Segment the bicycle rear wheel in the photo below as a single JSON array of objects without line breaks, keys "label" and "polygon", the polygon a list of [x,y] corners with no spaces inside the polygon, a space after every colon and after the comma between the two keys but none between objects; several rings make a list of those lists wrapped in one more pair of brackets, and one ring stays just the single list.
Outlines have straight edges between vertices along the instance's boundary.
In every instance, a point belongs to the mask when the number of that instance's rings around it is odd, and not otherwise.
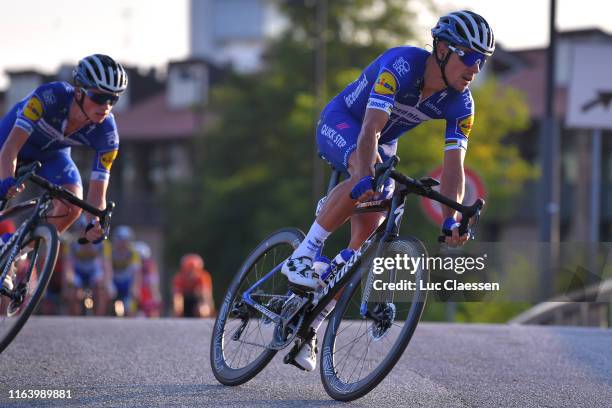
[{"label": "bicycle rear wheel", "polygon": [[[26,238],[20,246],[17,257],[13,260],[10,273],[13,284],[11,292],[14,296],[0,295],[0,353],[7,347],[16,336],[31,314],[35,310],[45,291],[51,277],[57,258],[59,246],[59,240],[56,228],[49,224],[39,224]],[[4,259],[0,260],[0,267],[4,267],[10,251],[6,251]]]},{"label": "bicycle rear wheel", "polygon": [[[335,400],[350,401],[361,397],[369,392],[380,383],[396,364],[407,346],[420,319],[426,300],[426,291],[419,289],[429,281],[429,271],[421,266],[413,274],[395,269],[387,270],[384,275],[375,275],[384,282],[412,281],[415,285],[415,290],[407,292],[373,290],[368,299],[366,317],[362,317],[360,311],[363,290],[372,264],[370,259],[362,258],[361,266],[346,286],[327,327],[322,345],[320,372],[325,391]],[[427,253],[423,244],[414,237],[396,238],[386,245],[384,250],[375,256],[393,257],[407,255],[412,258],[426,259]]]},{"label": "bicycle rear wheel", "polygon": [[[243,264],[229,287],[219,311],[213,330],[210,349],[210,358],[213,374],[221,384],[235,386],[247,382],[260,372],[271,360],[278,351],[270,346],[274,337],[275,323],[243,301],[242,295],[266,275],[285,261],[304,238],[304,234],[300,230],[291,228],[278,231],[260,243]],[[278,271],[264,281],[259,283],[251,295],[253,300],[278,314],[287,297],[287,279]]]}]

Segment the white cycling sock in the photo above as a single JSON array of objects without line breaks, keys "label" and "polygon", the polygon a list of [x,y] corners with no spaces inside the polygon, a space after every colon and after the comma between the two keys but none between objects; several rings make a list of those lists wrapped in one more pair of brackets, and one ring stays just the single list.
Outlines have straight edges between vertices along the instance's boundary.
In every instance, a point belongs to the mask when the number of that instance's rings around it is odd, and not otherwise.
[{"label": "white cycling sock", "polygon": [[305,256],[314,259],[318,252],[322,247],[324,242],[331,233],[327,231],[322,227],[315,221],[309,231],[305,238],[302,242],[294,252],[292,258],[302,257]]}]

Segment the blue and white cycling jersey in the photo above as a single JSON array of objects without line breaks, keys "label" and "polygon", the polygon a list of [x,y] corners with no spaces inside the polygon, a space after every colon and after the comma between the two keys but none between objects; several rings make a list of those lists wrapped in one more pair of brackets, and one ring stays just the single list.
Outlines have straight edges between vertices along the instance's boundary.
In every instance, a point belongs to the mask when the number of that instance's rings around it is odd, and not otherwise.
[{"label": "blue and white cycling jersey", "polygon": [[38,160],[43,163],[42,176],[55,184],[80,183],[80,177],[77,169],[70,157],[71,146],[84,145],[90,147],[96,152],[91,175],[91,180],[107,180],[110,175],[110,170],[118,151],[119,139],[117,127],[112,113],[101,124],[88,124],[69,135],[65,135],[70,107],[74,100],[74,88],[66,82],[51,82],[40,86],[20,102],[15,105],[0,122],[0,146],[4,144],[14,125],[24,130],[30,136],[18,154],[19,161],[29,161]]},{"label": "blue and white cycling jersey", "polygon": [[378,142],[380,153],[383,159],[395,153],[398,139],[401,135],[429,119],[442,119],[446,121],[445,142],[445,150],[460,149],[467,149],[468,139],[474,121],[474,102],[469,89],[459,92],[449,87],[435,93],[425,99],[420,99],[426,62],[431,53],[418,47],[402,46],[389,49],[378,57],[363,71],[359,77],[331,100],[322,113],[317,132],[317,138],[320,154],[338,169],[346,171],[350,154],[356,149],[356,143],[367,108],[386,111],[390,116]]}]

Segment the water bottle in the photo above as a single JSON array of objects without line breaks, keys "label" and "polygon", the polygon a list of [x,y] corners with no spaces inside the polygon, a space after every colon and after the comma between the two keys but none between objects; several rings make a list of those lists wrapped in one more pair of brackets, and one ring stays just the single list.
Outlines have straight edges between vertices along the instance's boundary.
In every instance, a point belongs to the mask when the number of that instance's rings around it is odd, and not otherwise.
[{"label": "water bottle", "polygon": [[355,251],[349,248],[348,248],[341,251],[331,262],[330,266],[326,272],[322,275],[320,275],[322,280],[326,282],[338,272],[348,261],[353,255]]},{"label": "water bottle", "polygon": [[[328,266],[324,273],[319,275],[324,283],[327,284],[328,279],[333,278],[336,274],[354,254],[354,250],[348,248],[341,251],[331,262],[326,258]],[[325,319],[334,309],[337,302],[334,297],[326,306],[315,319],[311,325],[311,328],[316,332],[319,328]],[[315,271],[317,270],[315,266]]]}]

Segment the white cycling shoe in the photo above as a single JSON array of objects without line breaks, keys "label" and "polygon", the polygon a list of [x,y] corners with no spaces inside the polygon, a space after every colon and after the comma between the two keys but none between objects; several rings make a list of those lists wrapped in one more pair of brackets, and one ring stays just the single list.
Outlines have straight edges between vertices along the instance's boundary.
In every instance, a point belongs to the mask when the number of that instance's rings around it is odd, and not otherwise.
[{"label": "white cycling shoe", "polygon": [[308,257],[304,256],[302,257],[290,258],[286,261],[281,270],[282,274],[286,275],[290,283],[304,289],[314,290],[320,285],[321,281],[319,276],[315,271],[313,267],[313,260]]},{"label": "white cycling shoe", "polygon": [[303,345],[294,359],[294,363],[300,368],[308,372],[313,371],[316,367],[316,361],[318,349],[317,348],[317,340],[315,335],[311,340]]}]

